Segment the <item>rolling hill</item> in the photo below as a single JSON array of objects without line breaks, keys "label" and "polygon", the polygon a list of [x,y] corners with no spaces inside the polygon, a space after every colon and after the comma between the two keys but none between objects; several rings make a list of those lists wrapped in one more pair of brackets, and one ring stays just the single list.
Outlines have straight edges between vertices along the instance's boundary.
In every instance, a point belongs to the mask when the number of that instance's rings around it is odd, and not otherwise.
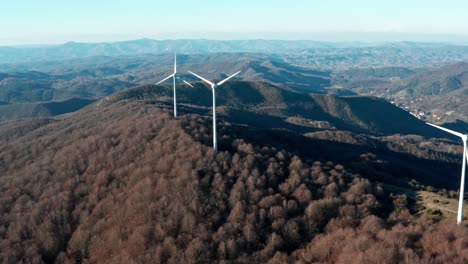
[{"label": "rolling hill", "polygon": [[459,62],[461,63],[452,64],[432,70],[415,74],[415,75],[402,80],[392,92],[402,92],[402,91],[414,96],[432,96],[445,94],[468,86],[468,63],[464,62]]},{"label": "rolling hill", "polygon": [[412,76],[406,78],[390,86],[382,88],[387,90],[380,92],[384,95],[391,98],[397,103],[411,108],[414,112],[421,111],[429,113],[430,120],[439,121],[452,122],[458,119],[468,123],[468,63],[462,62],[449,65],[429,71],[418,73]]},{"label": "rolling hill", "polygon": [[74,98],[93,99],[107,95],[119,90],[134,86],[132,83],[121,81],[115,78],[98,78],[83,76],[79,76],[72,78],[65,76],[60,76],[34,72],[24,72],[7,75],[3,78],[0,77],[0,100],[9,103],[40,103],[57,100],[66,100]]},{"label": "rolling hill", "polygon": [[333,89],[351,91],[360,94],[375,94],[376,90],[385,87],[394,82],[412,75],[416,73],[414,70],[403,67],[377,67],[375,68],[353,68],[351,69],[334,71],[332,75],[332,85]]},{"label": "rolling hill", "polygon": [[415,71],[408,68],[402,67],[382,67],[378,68],[360,68],[350,69],[343,71],[339,71],[336,73],[334,78],[338,80],[340,79],[344,79],[348,81],[356,81],[374,79],[378,79],[401,78],[405,78],[415,74]]},{"label": "rolling hill", "polygon": [[96,101],[91,99],[85,99],[73,98],[68,100],[62,101],[51,101],[43,103],[26,103],[0,104],[0,122],[14,120],[29,118],[34,117],[51,117],[73,112],[74,112]]},{"label": "rolling hill", "polygon": [[416,72],[406,68],[357,69],[355,69],[334,73],[332,79],[332,88],[338,90],[351,91],[363,95],[371,95],[385,98],[399,106],[417,115],[422,119],[437,123],[461,121],[468,122],[468,63],[464,62],[456,63],[434,68],[430,70],[419,70]]}]

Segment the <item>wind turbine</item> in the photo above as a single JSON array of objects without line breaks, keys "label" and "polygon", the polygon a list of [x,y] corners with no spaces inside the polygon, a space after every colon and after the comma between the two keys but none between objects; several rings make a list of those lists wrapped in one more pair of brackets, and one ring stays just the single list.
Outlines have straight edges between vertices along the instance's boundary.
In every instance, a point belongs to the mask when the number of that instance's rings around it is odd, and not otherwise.
[{"label": "wind turbine", "polygon": [[[173,79],[173,89],[174,113],[174,117],[177,117],[177,113],[176,98],[176,78],[179,79],[181,78],[177,77],[176,76],[177,72],[176,59],[176,54],[174,54],[174,72],[170,75],[157,83],[157,85],[167,80],[172,77]],[[191,84],[184,80],[182,80],[183,82],[192,87],[193,87]]]},{"label": "wind turbine", "polygon": [[213,148],[216,153],[217,149],[217,144],[216,115],[216,109],[215,92],[217,88],[241,72],[239,71],[231,75],[225,79],[217,83],[214,83],[190,71],[188,71],[192,74],[203,81],[210,85],[212,92],[213,112]]},{"label": "wind turbine", "polygon": [[468,135],[453,131],[446,128],[429,123],[426,123],[429,125],[449,133],[457,136],[461,138],[463,142],[464,147],[463,152],[463,159],[462,168],[461,181],[459,198],[459,202],[457,220],[457,224],[460,224],[463,219],[463,207],[464,197],[465,177],[466,165],[468,162],[468,152],[467,145]]}]

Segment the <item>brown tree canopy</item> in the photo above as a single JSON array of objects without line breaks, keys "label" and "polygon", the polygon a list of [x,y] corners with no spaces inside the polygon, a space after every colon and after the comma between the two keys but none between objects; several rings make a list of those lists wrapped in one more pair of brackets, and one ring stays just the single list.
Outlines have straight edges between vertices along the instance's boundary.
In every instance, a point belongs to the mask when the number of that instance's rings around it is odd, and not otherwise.
[{"label": "brown tree canopy", "polygon": [[212,262],[263,263],[468,263],[468,235],[466,227],[411,215],[404,197],[390,196],[378,183],[348,170],[346,164],[305,159],[294,153],[265,144],[253,144],[235,133],[221,133],[222,150],[215,154],[210,147],[209,120],[196,115],[187,115],[175,121],[166,110],[145,103],[121,101],[95,111],[91,108],[59,121],[43,120],[18,126],[6,125],[1,130],[6,136],[0,137],[0,263],[208,263]]}]

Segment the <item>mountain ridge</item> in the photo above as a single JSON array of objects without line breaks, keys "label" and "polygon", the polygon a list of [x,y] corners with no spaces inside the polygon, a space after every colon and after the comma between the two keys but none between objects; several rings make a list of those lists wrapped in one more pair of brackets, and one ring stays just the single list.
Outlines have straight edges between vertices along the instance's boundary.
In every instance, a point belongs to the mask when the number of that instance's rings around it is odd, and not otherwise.
[{"label": "mountain ridge", "polygon": [[[299,117],[310,121],[324,121],[332,124],[339,129],[376,134],[417,134],[429,136],[440,136],[441,133],[430,127],[407,112],[379,98],[374,97],[358,96],[341,97],[332,95],[325,95],[317,94],[305,95],[301,93],[286,90],[268,83],[258,82],[233,81],[220,87],[216,93],[218,108],[223,107],[231,108],[240,111],[255,113],[266,116],[275,117],[282,119],[280,126],[286,125],[286,119],[293,117]],[[99,104],[107,104],[125,99],[152,100],[160,100],[168,102],[172,101],[172,87],[165,86],[144,85],[120,92],[101,100]],[[190,107],[194,106],[203,106],[206,112],[211,106],[211,92],[203,83],[194,83],[194,89],[185,85],[180,85],[178,89],[178,103]],[[255,125],[254,121],[248,125]]]}]

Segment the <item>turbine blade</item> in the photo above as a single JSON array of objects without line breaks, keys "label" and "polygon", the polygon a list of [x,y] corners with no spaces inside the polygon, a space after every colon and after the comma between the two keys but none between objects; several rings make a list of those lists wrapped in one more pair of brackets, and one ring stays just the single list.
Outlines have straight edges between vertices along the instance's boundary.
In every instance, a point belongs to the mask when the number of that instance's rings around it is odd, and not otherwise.
[{"label": "turbine blade", "polygon": [[182,79],[183,82],[193,88],[194,86],[188,82]]},{"label": "turbine blade", "polygon": [[223,80],[217,83],[218,87],[219,86],[223,84],[227,81],[235,76],[241,72],[239,71],[235,73]]},{"label": "turbine blade", "polygon": [[158,85],[163,82],[174,76],[174,74],[172,74],[170,75],[157,83],[156,85]]},{"label": "turbine blade", "polygon": [[176,63],[177,59],[176,61],[176,52],[174,55],[174,75],[177,71],[177,68]]},{"label": "turbine blade", "polygon": [[190,73],[203,81],[209,84],[211,85],[209,86],[215,86],[213,85],[215,84],[210,81],[190,71],[188,72]]},{"label": "turbine blade", "polygon": [[429,123],[425,123],[429,125],[437,128],[444,131],[457,136],[461,138],[463,138],[463,134],[455,131],[453,131],[449,129],[436,125]]}]

